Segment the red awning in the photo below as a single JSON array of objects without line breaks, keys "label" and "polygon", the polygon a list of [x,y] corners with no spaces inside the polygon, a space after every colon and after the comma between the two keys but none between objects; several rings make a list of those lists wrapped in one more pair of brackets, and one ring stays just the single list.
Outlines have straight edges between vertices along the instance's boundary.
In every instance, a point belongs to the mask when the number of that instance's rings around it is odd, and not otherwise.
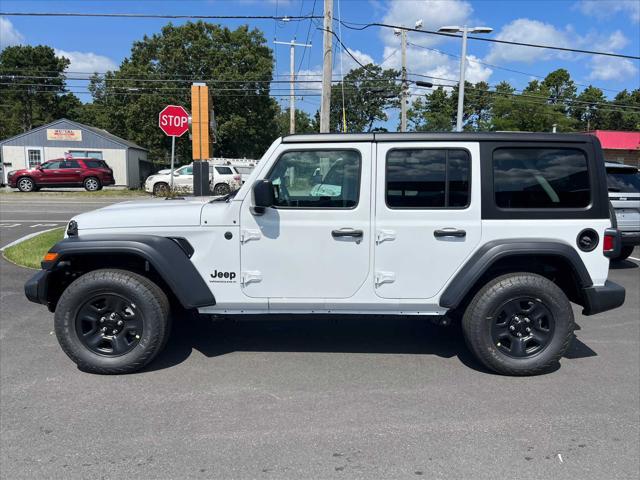
[{"label": "red awning", "polygon": [[599,140],[603,149],[626,150],[640,150],[640,132],[609,131],[605,130],[596,130],[590,133],[596,136]]}]

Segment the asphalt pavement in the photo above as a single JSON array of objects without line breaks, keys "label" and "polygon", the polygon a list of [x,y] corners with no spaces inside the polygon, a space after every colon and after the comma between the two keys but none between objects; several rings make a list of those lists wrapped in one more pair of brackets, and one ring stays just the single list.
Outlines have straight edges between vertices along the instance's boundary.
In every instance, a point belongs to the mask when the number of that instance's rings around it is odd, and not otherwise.
[{"label": "asphalt pavement", "polygon": [[[0,478],[139,478],[143,479],[226,478],[300,479],[304,478],[555,479],[638,479],[640,473],[640,261],[626,261],[614,265],[609,278],[627,287],[627,301],[621,309],[585,318],[575,309],[579,331],[560,368],[544,376],[524,378],[503,377],[486,371],[470,355],[456,328],[439,329],[419,318],[351,317],[278,317],[212,321],[181,314],[175,318],[172,335],[165,351],[143,372],[124,376],[98,376],[80,372],[60,349],[52,331],[52,313],[24,299],[23,282],[34,272],[0,261]],[[3,219],[21,223],[67,221],[73,209],[91,209],[93,204],[74,206],[57,204],[10,206],[1,200]],[[13,235],[11,228],[1,228],[3,243]]]}]

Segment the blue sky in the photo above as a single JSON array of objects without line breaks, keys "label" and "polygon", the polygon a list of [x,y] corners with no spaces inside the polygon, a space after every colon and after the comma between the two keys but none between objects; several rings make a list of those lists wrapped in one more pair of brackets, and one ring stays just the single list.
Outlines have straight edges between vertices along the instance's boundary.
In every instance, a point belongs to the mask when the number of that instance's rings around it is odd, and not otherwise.
[{"label": "blue sky", "polygon": [[[640,0],[565,0],[508,1],[480,0],[334,0],[334,17],[357,23],[378,22],[411,26],[421,18],[425,29],[435,30],[442,25],[462,24],[493,27],[491,37],[519,41],[640,55]],[[157,32],[168,21],[156,19],[133,19],[34,17],[0,17],[0,46],[23,43],[51,45],[73,61],[69,71],[90,72],[116,68],[129,53],[132,42]],[[484,80],[494,85],[505,79],[517,88],[523,88],[532,79],[561,67],[568,69],[576,83],[583,85],[593,84],[601,88],[612,98],[619,90],[640,88],[640,61],[576,54],[559,53],[540,49],[491,44],[470,40],[468,54],[467,79],[474,82]],[[0,10],[7,12],[75,12],[234,15],[295,15],[310,14],[315,0],[298,0],[106,1],[68,0],[63,2],[1,0]],[[456,82],[459,66],[460,41],[416,33],[409,33],[408,70],[411,74],[427,75],[450,80],[432,80],[444,84]],[[305,52],[298,48],[296,62],[300,78],[315,78],[321,71],[322,32],[310,21],[288,23],[260,20],[247,23],[261,29],[269,41],[309,40],[314,46]],[[343,27],[341,32],[336,25],[336,31],[355,57],[364,62],[373,61],[387,67],[400,68],[399,40],[389,29],[371,28],[358,32]],[[286,76],[289,71],[289,47],[270,45],[276,49],[276,74]],[[339,78],[341,70],[345,73],[356,64],[336,46],[333,75]],[[303,91],[297,106],[313,114],[318,107],[320,97],[309,95],[317,92],[312,89]],[[232,28],[246,22],[225,20],[220,22]],[[315,14],[321,14],[323,0],[315,1]],[[82,90],[85,82],[76,81],[77,89]],[[524,72],[515,73],[502,68]],[[89,96],[80,95],[85,102]]]}]

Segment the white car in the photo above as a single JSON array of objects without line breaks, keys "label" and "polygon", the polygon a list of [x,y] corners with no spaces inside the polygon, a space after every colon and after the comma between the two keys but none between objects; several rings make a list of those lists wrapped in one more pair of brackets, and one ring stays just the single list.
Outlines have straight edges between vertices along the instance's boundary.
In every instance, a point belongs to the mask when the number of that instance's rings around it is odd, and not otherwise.
[{"label": "white car", "polygon": [[[609,260],[620,253],[620,233],[612,227],[602,151],[593,135],[506,133],[392,133],[296,135],[276,139],[240,190],[220,198],[194,197],[178,202],[141,201],[120,203],[73,217],[67,228],[67,237],[49,250],[38,273],[24,285],[27,298],[55,310],[54,329],[64,352],[83,369],[99,373],[126,373],[142,368],[163,348],[169,335],[171,302],[204,315],[320,314],[349,315],[413,315],[444,325],[459,321],[468,347],[487,368],[508,375],[533,375],[553,370],[569,348],[576,327],[572,304],[580,305],[585,316],[618,308],[625,300],[624,288],[608,280]],[[598,336],[597,325],[616,317],[614,313],[582,324]]]},{"label": "white car", "polygon": [[[213,195],[219,196],[228,194],[241,187],[241,176],[233,167],[225,166],[218,166],[210,165],[210,185]],[[150,193],[161,196],[167,194],[171,181],[170,169],[164,169],[155,174],[148,177],[145,182],[145,190]],[[173,186],[186,194],[193,192],[193,165],[191,164],[179,168],[174,171]]]}]

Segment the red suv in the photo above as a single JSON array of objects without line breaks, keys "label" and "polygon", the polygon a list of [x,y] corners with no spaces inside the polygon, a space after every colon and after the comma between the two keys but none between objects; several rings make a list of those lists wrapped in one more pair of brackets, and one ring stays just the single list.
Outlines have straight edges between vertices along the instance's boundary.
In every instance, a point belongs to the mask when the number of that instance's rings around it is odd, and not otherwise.
[{"label": "red suv", "polygon": [[88,191],[99,191],[103,186],[114,185],[113,170],[102,160],[91,158],[74,158],[68,159],[62,158],[50,160],[32,169],[25,169],[9,172],[7,179],[10,187],[17,188],[23,192],[35,191],[41,188],[56,187],[70,187],[82,186]]}]

